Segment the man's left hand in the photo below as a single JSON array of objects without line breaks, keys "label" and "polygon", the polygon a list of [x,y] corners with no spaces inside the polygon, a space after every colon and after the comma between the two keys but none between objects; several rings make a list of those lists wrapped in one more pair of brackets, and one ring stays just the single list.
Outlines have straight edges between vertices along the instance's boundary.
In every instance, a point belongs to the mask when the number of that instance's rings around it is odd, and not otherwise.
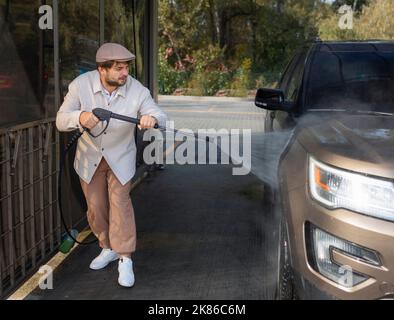
[{"label": "man's left hand", "polygon": [[140,119],[140,123],[138,126],[139,129],[145,129],[154,128],[155,124],[158,123],[157,119],[151,116],[147,115],[143,115]]}]

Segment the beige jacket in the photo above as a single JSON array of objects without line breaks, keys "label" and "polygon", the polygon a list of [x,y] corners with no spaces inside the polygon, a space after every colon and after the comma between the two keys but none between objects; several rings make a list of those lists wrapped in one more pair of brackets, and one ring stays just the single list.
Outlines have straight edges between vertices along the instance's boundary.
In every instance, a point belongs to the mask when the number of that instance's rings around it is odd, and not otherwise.
[{"label": "beige jacket", "polygon": [[[70,131],[81,128],[79,118],[81,111],[90,111],[97,107],[104,108],[116,113],[131,117],[137,117],[137,115],[149,115],[155,117],[161,126],[165,126],[167,117],[153,100],[148,89],[135,79],[129,76],[126,84],[118,89],[116,94],[109,104],[104,95],[98,71],[96,70],[83,74],[70,83],[68,92],[57,114],[56,125],[59,131]],[[79,176],[89,184],[102,157],[106,160],[119,181],[124,185],[135,175],[136,165],[135,125],[112,118],[107,129],[99,138],[93,138],[86,131],[79,140],[75,156],[74,167]],[[105,127],[105,123],[101,122],[91,130],[91,134],[98,135]]]}]

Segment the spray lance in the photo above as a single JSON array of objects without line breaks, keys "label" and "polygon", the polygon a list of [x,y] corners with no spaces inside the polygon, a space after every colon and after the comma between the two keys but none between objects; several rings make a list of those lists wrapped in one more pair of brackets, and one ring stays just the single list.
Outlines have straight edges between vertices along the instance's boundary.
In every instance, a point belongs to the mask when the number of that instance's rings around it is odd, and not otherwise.
[{"label": "spray lance", "polygon": [[[92,134],[89,129],[85,128],[81,131],[77,132],[70,140],[66,147],[63,155],[60,160],[60,163],[58,177],[58,198],[59,210],[62,223],[64,228],[66,232],[66,235],[61,244],[58,250],[64,253],[69,252],[76,242],[77,243],[83,245],[88,245],[93,243],[97,241],[97,239],[87,242],[81,242],[77,240],[78,231],[75,229],[69,229],[65,220],[62,208],[62,200],[61,183],[62,173],[64,169],[65,162],[68,152],[71,148],[86,131],[90,136],[91,136],[96,138],[103,134],[107,129],[111,118],[132,123],[138,125],[140,124],[140,119],[126,116],[114,113],[108,110],[101,108],[96,108],[91,111],[100,121],[105,121],[106,125],[104,129],[97,135]],[[195,134],[185,132],[175,129],[162,126],[155,124],[154,128],[165,131],[169,130],[175,133],[180,132],[184,135],[192,136],[194,138],[198,139]]]},{"label": "spray lance", "polygon": [[[139,125],[140,123],[140,119],[136,118],[129,117],[114,113],[108,110],[100,108],[96,108],[92,110],[93,114],[101,121],[105,121],[107,122],[107,126],[104,130],[105,131],[108,125],[109,121],[111,118],[120,120],[132,123]],[[181,135],[186,135],[191,136],[197,139],[198,139],[196,135],[186,132],[181,131],[176,129],[163,126],[158,125],[160,124],[155,124],[154,128],[157,129],[164,131],[172,131],[175,133],[179,132],[183,134]]]}]

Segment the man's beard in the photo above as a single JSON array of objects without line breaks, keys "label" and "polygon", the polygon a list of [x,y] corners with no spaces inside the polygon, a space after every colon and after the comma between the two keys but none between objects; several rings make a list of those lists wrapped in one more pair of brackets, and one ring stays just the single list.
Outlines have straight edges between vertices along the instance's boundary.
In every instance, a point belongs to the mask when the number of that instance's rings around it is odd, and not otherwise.
[{"label": "man's beard", "polygon": [[106,81],[109,86],[118,87],[124,86],[127,82],[128,81],[124,81],[122,84],[121,82],[108,79],[106,79]]}]

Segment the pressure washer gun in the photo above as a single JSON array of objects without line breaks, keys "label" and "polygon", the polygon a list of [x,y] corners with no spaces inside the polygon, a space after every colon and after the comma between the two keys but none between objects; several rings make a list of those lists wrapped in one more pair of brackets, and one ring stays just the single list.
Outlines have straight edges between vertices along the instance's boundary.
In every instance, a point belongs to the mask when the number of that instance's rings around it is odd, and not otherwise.
[{"label": "pressure washer gun", "polygon": [[[101,121],[105,121],[109,122],[111,118],[120,120],[132,123],[139,125],[140,123],[140,119],[136,118],[129,117],[111,112],[111,111],[101,108],[96,108],[92,110],[93,114]],[[157,124],[155,124],[154,128],[159,130],[160,126]]]}]

